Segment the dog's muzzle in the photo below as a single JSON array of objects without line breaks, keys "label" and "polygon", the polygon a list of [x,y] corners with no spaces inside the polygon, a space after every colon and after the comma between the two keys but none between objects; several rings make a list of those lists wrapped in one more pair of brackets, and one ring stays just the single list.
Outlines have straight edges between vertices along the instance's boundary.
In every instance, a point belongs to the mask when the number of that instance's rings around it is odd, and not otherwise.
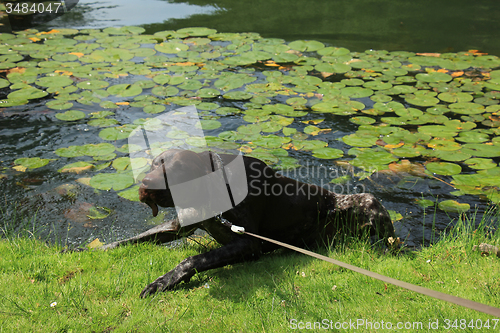
[{"label": "dog's muzzle", "polygon": [[145,203],[152,209],[152,213],[155,218],[158,214],[158,206],[154,200],[152,199],[151,194],[143,184],[139,188],[139,198],[141,202]]}]

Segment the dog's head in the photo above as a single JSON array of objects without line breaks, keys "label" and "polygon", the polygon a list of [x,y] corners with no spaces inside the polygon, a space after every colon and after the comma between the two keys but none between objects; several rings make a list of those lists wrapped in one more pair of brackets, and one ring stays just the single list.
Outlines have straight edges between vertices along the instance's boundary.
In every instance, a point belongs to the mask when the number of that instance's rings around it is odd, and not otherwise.
[{"label": "dog's head", "polygon": [[[143,179],[139,189],[139,195],[140,201],[145,203],[150,206],[153,212],[153,216],[157,216],[158,212],[158,206],[165,207],[173,207],[176,205],[182,207],[184,202],[189,207],[189,197],[181,198],[177,197],[175,204],[172,195],[170,187],[190,181],[205,175],[211,171],[211,166],[207,163],[207,159],[201,158],[200,154],[185,150],[172,149],[164,152],[157,156],[153,161],[150,171]],[[193,189],[193,193],[197,191],[198,194],[205,189]]]}]

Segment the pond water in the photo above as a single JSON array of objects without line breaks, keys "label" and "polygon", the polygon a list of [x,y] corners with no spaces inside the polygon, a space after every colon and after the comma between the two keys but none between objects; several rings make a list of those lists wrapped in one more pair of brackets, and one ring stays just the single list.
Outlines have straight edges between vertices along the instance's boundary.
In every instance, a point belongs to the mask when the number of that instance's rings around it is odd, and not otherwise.
[{"label": "pond water", "polygon": [[[473,49],[500,55],[499,22],[500,6],[486,1],[472,3],[463,1],[455,2],[453,8],[428,1],[401,4],[387,1],[352,1],[345,3],[326,1],[289,1],[260,1],[249,3],[233,1],[208,2],[154,1],[139,2],[125,1],[82,1],[69,13],[37,29],[70,28],[84,29],[142,25],[148,34],[194,26],[205,26],[223,32],[256,32],[268,38],[282,38],[289,42],[298,39],[315,40],[340,48],[324,54],[334,63],[347,54],[343,48],[361,52],[367,49],[395,51],[432,52],[464,51]],[[120,196],[114,191],[100,190],[75,181],[80,178],[92,177],[96,172],[78,174],[57,172],[71,162],[93,160],[88,156],[62,157],[54,152],[68,147],[112,142],[119,149],[127,140],[103,140],[102,128],[128,124],[156,114],[144,112],[147,105],[160,104],[168,111],[182,106],[185,101],[167,99],[180,93],[163,95],[146,83],[143,88],[139,94],[121,97],[111,91],[66,99],[74,105],[70,109],[84,112],[85,118],[67,122],[59,117],[67,108],[47,107],[56,95],[33,99],[27,104],[2,108],[0,112],[0,189],[4,195],[2,199],[3,223],[11,223],[14,215],[29,216],[36,214],[38,223],[34,228],[43,230],[42,234],[71,245],[77,245],[97,237],[105,241],[132,236],[161,221],[151,219],[150,208]],[[233,64],[235,70],[255,79],[254,84],[279,84],[291,90],[289,96],[282,92],[269,96],[246,83],[236,87],[236,91],[250,91],[254,98],[200,97],[193,93],[183,95],[203,101],[202,114],[206,121],[217,120],[221,127],[205,130],[205,135],[214,136],[232,131],[243,133],[249,138],[236,140],[240,145],[250,141],[252,129],[241,130],[240,126],[259,122],[270,114],[263,106],[267,104],[291,104],[295,110],[315,111],[299,115],[287,110],[273,110],[274,115],[297,117],[289,126],[291,133],[282,136],[294,139],[283,143],[289,159],[282,158],[283,151],[260,155],[271,163],[275,155],[283,166],[288,162],[303,166],[284,173],[299,180],[324,186],[343,194],[367,191],[381,199],[386,208],[401,215],[395,223],[398,235],[410,246],[431,242],[436,233],[449,227],[458,214],[432,207],[422,208],[415,200],[424,199],[436,202],[453,199],[467,204],[480,215],[491,207],[484,196],[465,194],[458,197],[452,193],[451,173],[432,177],[422,175],[422,171],[392,172],[380,166],[405,159],[400,156],[383,163],[373,163],[378,172],[353,175],[342,161],[351,162],[363,154],[349,149],[371,147],[364,144],[351,144],[343,138],[354,133],[360,138],[360,126],[366,119],[353,120],[353,116],[373,116],[376,125],[382,123],[383,112],[371,113],[367,111],[377,109],[386,97],[378,99],[355,90],[345,99],[335,100],[349,103],[357,112],[335,113],[313,109],[327,88],[354,88],[361,83],[341,80],[353,78],[340,70],[332,75],[325,75],[318,69],[302,73],[291,66],[278,69],[288,76],[299,76],[307,81],[299,84],[279,78],[271,79],[273,67],[251,61],[247,64]],[[143,68],[134,68],[128,63],[107,76],[99,74],[95,77],[111,86],[155,78]],[[349,57],[362,61],[372,61],[373,73],[394,68],[377,68],[374,63],[399,62],[398,69],[407,66],[415,55],[370,51],[366,53],[349,53]],[[189,53],[172,59],[171,75],[204,80],[204,87],[213,88],[219,72],[227,69],[212,68],[213,76],[200,77],[201,70],[184,71],[178,67],[196,65]],[[308,136],[293,136],[292,131],[309,133],[309,139],[325,142],[329,148],[341,150],[343,157],[336,159],[322,159],[314,156],[314,149],[301,149],[298,142]],[[46,166],[24,170],[13,168],[16,160],[23,157],[53,159]],[[414,112],[427,112],[426,99],[417,106],[407,95],[393,94],[391,100]],[[101,118],[91,113],[111,109],[114,123],[94,126],[88,120]],[[201,40],[189,50],[217,52],[216,47],[228,48],[229,42],[212,41],[209,49],[202,49],[205,42]],[[480,126],[481,133],[491,145],[497,144],[495,126]],[[416,166],[436,160],[435,156],[417,154],[410,161]],[[142,64],[147,56],[138,54],[129,58],[116,54],[112,58]],[[448,120],[480,122],[485,119],[464,119],[465,115],[446,113]],[[418,113],[403,129],[413,133],[418,132]],[[435,69],[446,65],[431,62],[432,55],[423,56],[427,63],[421,66]],[[422,86],[418,89],[445,92],[452,86]],[[490,94],[483,107],[498,105],[498,95]],[[275,137],[265,142],[261,140],[257,147],[275,148]],[[492,64],[475,71],[493,72],[499,66],[493,58]],[[353,177],[343,183],[335,185],[329,181],[348,174]],[[153,95],[166,99],[167,103],[137,98]],[[307,104],[294,104],[288,100],[295,96],[307,99]],[[462,174],[473,174],[476,170],[461,163]],[[106,164],[106,158],[97,154],[93,165]],[[311,133],[311,124],[330,131]],[[88,79],[83,74],[74,79],[72,86]],[[2,87],[0,99],[6,99],[11,90]],[[246,52],[244,42],[230,51]],[[96,34],[95,39],[104,44],[113,42]],[[102,66],[107,67],[114,63],[103,55]],[[117,41],[124,53],[130,52],[126,43]],[[21,61],[41,60],[33,53]],[[155,72],[162,70],[157,62],[150,60]],[[275,131],[266,130],[262,135],[279,133],[286,125]],[[303,54],[319,60],[318,55],[305,50]],[[143,41],[141,48],[154,48],[154,44]],[[492,163],[498,163],[500,154],[492,154]],[[445,107],[452,103],[442,97],[440,104]],[[103,102],[138,104],[112,106]],[[377,145],[390,146],[389,139],[385,139]],[[126,157],[126,151],[115,151],[118,157]],[[419,80],[407,83],[413,87],[423,83]],[[486,114],[496,119],[496,109]],[[173,217],[174,211],[168,210],[165,218]],[[393,77],[383,82],[396,85]],[[375,160],[388,157],[379,152]],[[63,63],[75,59],[59,57]],[[383,91],[381,87],[371,86],[377,92]],[[495,91],[486,87],[481,93]],[[104,172],[117,171],[109,166]],[[269,44],[286,44],[270,40]],[[433,115],[445,113],[437,109]],[[62,55],[63,49],[53,49]],[[18,61],[5,58],[3,62]],[[158,79],[157,84],[168,84]],[[408,75],[415,80],[415,73]],[[285,120],[272,118],[276,122]]]}]

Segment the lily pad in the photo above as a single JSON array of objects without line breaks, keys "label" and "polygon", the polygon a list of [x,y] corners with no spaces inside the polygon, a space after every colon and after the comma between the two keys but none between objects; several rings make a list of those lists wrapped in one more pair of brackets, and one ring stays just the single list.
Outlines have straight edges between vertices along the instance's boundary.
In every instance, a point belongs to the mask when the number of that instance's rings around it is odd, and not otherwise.
[{"label": "lily pad", "polygon": [[353,117],[348,120],[356,124],[361,125],[371,124],[376,122],[376,120],[369,117],[360,116],[356,117]]},{"label": "lily pad", "polygon": [[489,135],[476,131],[466,131],[464,132],[460,132],[458,137],[456,137],[456,140],[463,142],[474,143],[481,143],[489,140]]},{"label": "lily pad", "polygon": [[457,131],[451,128],[445,126],[437,125],[428,125],[424,126],[420,126],[418,129],[418,132],[421,133],[436,137],[443,137],[443,138],[456,136],[458,133]]},{"label": "lily pad", "polygon": [[80,111],[71,110],[63,113],[59,113],[55,115],[56,118],[60,120],[67,121],[73,121],[82,119],[86,117],[86,115],[84,112]]},{"label": "lily pad", "polygon": [[189,36],[195,37],[199,37],[212,35],[218,32],[214,29],[207,28],[203,27],[187,27],[189,28],[184,28],[177,30],[177,33],[185,34]]},{"label": "lily pad", "polygon": [[339,158],[343,156],[343,154],[342,150],[331,148],[324,147],[326,148],[321,148],[312,150],[313,157],[319,158],[322,159],[334,159]]},{"label": "lily pad", "polygon": [[106,128],[100,131],[99,133],[99,137],[105,140],[113,141],[118,140],[124,139],[129,137],[131,133],[137,126],[135,125],[126,124],[121,126]]},{"label": "lily pad", "polygon": [[490,159],[480,158],[470,158],[472,159],[465,160],[464,163],[468,165],[470,168],[477,169],[491,169],[497,166],[497,164]]},{"label": "lily pad", "polygon": [[37,80],[35,83],[40,86],[45,87],[62,87],[67,86],[73,84],[73,80],[66,76],[59,75],[57,76],[49,76],[43,77]]},{"label": "lily pad", "polygon": [[471,115],[478,114],[485,112],[485,110],[484,106],[479,104],[467,102],[462,102],[460,103],[454,103],[449,105],[450,110],[455,113],[467,115]]},{"label": "lily pad", "polygon": [[344,136],[342,139],[343,142],[351,146],[360,147],[370,147],[376,144],[378,138],[373,136],[359,136],[356,134],[349,134],[351,135]]},{"label": "lily pad", "polygon": [[445,73],[437,72],[432,72],[430,73],[420,73],[415,76],[417,80],[424,82],[448,82],[452,80],[454,78],[450,75]]},{"label": "lily pad", "polygon": [[425,199],[417,199],[416,201],[418,205],[424,208],[431,207],[435,205],[435,202],[431,200]]},{"label": "lily pad", "polygon": [[88,122],[88,125],[92,126],[101,127],[107,127],[115,125],[119,123],[116,119],[103,118],[99,118],[97,119],[93,119]]},{"label": "lily pad", "polygon": [[460,174],[462,170],[462,168],[457,164],[445,162],[433,162],[426,164],[426,169],[433,173],[435,173],[441,175],[453,175]]},{"label": "lily pad", "polygon": [[196,127],[205,130],[213,130],[218,128],[222,125],[221,124],[219,121],[215,120],[200,120],[200,124],[198,125],[197,123]]},{"label": "lily pad", "polygon": [[62,100],[54,100],[46,103],[46,106],[51,109],[60,110],[68,109],[72,107],[73,105],[73,103]]},{"label": "lily pad", "polygon": [[29,158],[19,158],[14,161],[15,164],[20,165],[26,168],[30,169],[34,169],[42,167],[48,164],[53,159],[42,159],[38,157],[31,157]]},{"label": "lily pad", "polygon": [[253,94],[241,91],[233,91],[225,94],[222,96],[226,99],[235,100],[247,100],[253,97],[254,96]]},{"label": "lily pad", "polygon": [[38,99],[44,97],[48,95],[48,93],[42,90],[32,87],[28,87],[26,88],[20,89],[13,92],[12,92],[7,96],[9,100],[23,100]]},{"label": "lily pad", "polygon": [[446,200],[438,203],[438,207],[442,210],[448,212],[452,212],[461,213],[469,210],[470,209],[470,205],[466,203],[460,203],[454,200]]},{"label": "lily pad", "polygon": [[495,145],[483,144],[468,143],[463,145],[463,147],[462,152],[470,154],[477,157],[499,157],[500,155],[500,146]]},{"label": "lily pad", "polygon": [[115,95],[118,97],[129,97],[138,95],[142,93],[142,89],[140,86],[132,84],[119,84],[111,86],[106,90],[110,94]]},{"label": "lily pad", "polygon": [[89,90],[101,89],[105,88],[109,86],[109,83],[105,81],[97,80],[87,80],[89,81],[84,81],[77,84],[77,88],[78,87],[82,89],[91,89]]},{"label": "lily pad", "polygon": [[205,88],[198,90],[197,93],[196,93],[198,97],[205,98],[214,98],[220,95],[220,91],[216,89],[210,88]]},{"label": "lily pad", "polygon": [[388,152],[382,151],[365,150],[359,153],[356,158],[349,162],[354,166],[370,169],[374,168],[379,170],[386,169],[389,163],[397,161],[398,159]]},{"label": "lily pad", "polygon": [[324,48],[326,46],[322,43],[317,41],[309,41],[299,40],[289,43],[288,45],[291,49],[299,51],[307,51],[311,52],[312,51],[316,51]]},{"label": "lily pad", "polygon": [[463,161],[470,158],[472,155],[468,153],[465,153],[460,150],[450,151],[449,151],[436,150],[431,153],[431,156],[439,158],[446,161],[454,162],[459,161]]},{"label": "lily pad", "polygon": [[431,96],[423,95],[413,95],[405,97],[405,101],[411,104],[424,107],[431,106],[435,105],[439,103],[439,99],[436,98]]},{"label": "lily pad", "polygon": [[109,190],[114,189],[115,191],[119,191],[127,188],[134,184],[134,178],[128,174],[108,173],[104,173],[95,175],[91,178],[89,184],[93,187],[100,190]]},{"label": "lily pad", "polygon": [[189,46],[185,44],[176,42],[166,42],[158,44],[155,45],[155,49],[160,52],[168,54],[174,54],[178,53],[182,51],[185,51],[189,49]]},{"label": "lily pad", "polygon": [[446,93],[442,93],[437,96],[440,100],[450,103],[463,102],[468,102],[470,101],[474,98],[471,94],[460,92],[453,93],[449,92],[444,92]]},{"label": "lily pad", "polygon": [[125,199],[132,201],[138,202],[140,201],[139,196],[139,186],[137,185],[138,186],[134,186],[126,190],[119,192],[118,193],[119,196]]},{"label": "lily pad", "polygon": [[347,87],[341,89],[341,94],[345,96],[347,96],[351,98],[361,98],[368,97],[372,95],[373,95],[373,90],[371,89],[360,87]]},{"label": "lily pad", "polygon": [[95,167],[92,163],[81,161],[73,163],[69,164],[68,164],[58,170],[58,172],[65,173],[74,173],[79,174],[93,169]]},{"label": "lily pad", "polygon": [[429,141],[428,146],[428,147],[439,150],[448,151],[452,151],[459,150],[462,146],[457,142],[452,139],[446,138],[441,138],[437,139],[437,138]]}]

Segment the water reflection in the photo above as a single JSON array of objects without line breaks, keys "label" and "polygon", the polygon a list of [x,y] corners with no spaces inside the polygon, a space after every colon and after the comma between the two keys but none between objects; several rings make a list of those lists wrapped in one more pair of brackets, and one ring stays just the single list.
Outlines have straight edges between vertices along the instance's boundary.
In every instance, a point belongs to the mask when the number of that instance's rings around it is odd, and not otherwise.
[{"label": "water reflection", "polygon": [[270,0],[255,0],[251,1],[223,0],[215,1],[193,0],[189,1],[173,0],[169,1],[149,0],[138,1],[128,0],[116,0],[100,1],[84,0],[68,14],[41,27],[94,28],[129,25],[143,25],[149,33],[165,30],[176,30],[180,28],[202,26],[214,28],[222,32],[257,32],[266,37],[283,38],[287,40],[312,39],[347,48],[353,51],[362,51],[370,49],[402,50],[420,52],[454,52],[475,49],[494,54],[500,54],[500,22],[498,18],[500,14],[500,1],[481,0],[475,1],[457,0],[453,2],[423,0],[414,2],[382,0],[376,2],[367,0],[336,1],[326,0],[292,0],[288,1]]}]

